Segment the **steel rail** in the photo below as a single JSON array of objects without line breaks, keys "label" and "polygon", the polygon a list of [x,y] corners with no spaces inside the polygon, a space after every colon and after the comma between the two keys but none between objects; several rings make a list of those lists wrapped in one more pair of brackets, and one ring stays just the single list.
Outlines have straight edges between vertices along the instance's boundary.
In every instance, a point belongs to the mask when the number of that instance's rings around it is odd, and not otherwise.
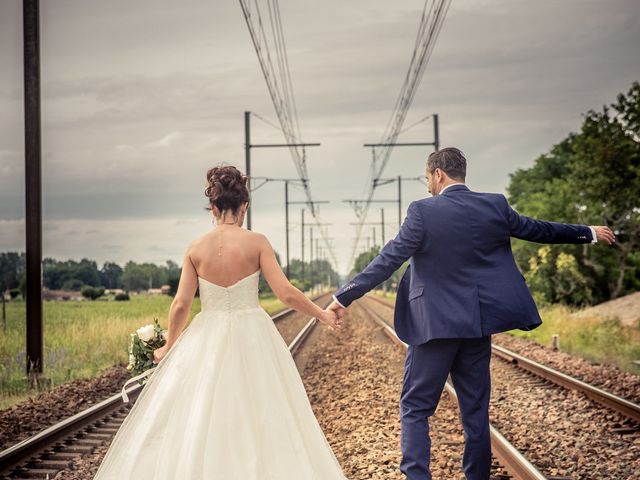
[{"label": "steel rail", "polygon": [[[126,406],[122,401],[122,393],[117,393],[96,404],[68,417],[0,452],[0,477],[7,475],[12,469],[24,463],[51,446],[99,420],[104,418]],[[318,321],[314,316],[303,328],[289,345],[290,354],[295,355],[309,336]],[[142,390],[145,384],[136,384],[125,391],[130,399],[136,399]],[[288,308],[271,316],[274,323],[279,321],[295,312],[292,308]],[[42,469],[42,479],[48,474],[56,474],[46,469]],[[314,303],[328,294],[323,294],[313,299]],[[41,469],[28,468],[30,473]],[[55,464],[55,461],[45,460],[42,462]],[[65,465],[60,465],[63,469]]]},{"label": "steel rail", "polygon": [[[640,405],[629,400],[606,391],[569,375],[530,359],[510,350],[498,345],[493,344],[492,347],[492,352],[495,356],[537,376],[552,383],[564,388],[578,391],[597,403],[623,415],[637,423],[640,423]],[[394,308],[390,303],[371,295],[367,297],[389,308]]]},{"label": "steel rail", "polygon": [[617,412],[634,421],[640,423],[640,405],[631,401],[615,395],[571,376],[522,356],[512,351],[497,345],[492,345],[492,351],[494,355],[512,364],[541,378],[564,388],[578,391],[594,401]]},{"label": "steel rail", "polygon": [[[546,477],[494,427],[490,424],[490,429],[492,452],[496,457],[502,466],[517,480],[546,480]],[[361,304],[360,305],[363,309],[368,312],[373,321],[382,328],[384,333],[395,343],[407,349],[408,345],[399,338],[393,328],[385,321],[383,317],[376,312]],[[454,400],[458,400],[454,387],[448,379],[445,385],[446,392],[451,395]]]}]

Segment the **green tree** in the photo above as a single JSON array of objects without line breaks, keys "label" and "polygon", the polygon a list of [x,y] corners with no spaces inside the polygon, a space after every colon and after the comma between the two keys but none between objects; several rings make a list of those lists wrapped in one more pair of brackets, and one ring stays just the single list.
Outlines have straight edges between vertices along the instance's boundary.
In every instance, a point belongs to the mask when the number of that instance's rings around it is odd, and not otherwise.
[{"label": "green tree", "polygon": [[510,203],[521,213],[528,216],[563,222],[596,225],[607,225],[615,231],[619,241],[609,248],[586,245],[554,245],[544,249],[545,263],[541,259],[539,245],[514,240],[514,253],[534,292],[546,301],[579,304],[608,300],[640,288],[640,256],[637,251],[640,241],[640,84],[635,82],[627,94],[619,94],[616,102],[598,112],[591,110],[585,114],[581,130],[571,134],[548,153],[539,157],[531,168],[518,170],[511,175],[508,191]]},{"label": "green tree", "polygon": [[105,262],[99,272],[100,280],[102,286],[108,289],[112,289],[121,288],[122,284],[121,275],[122,277],[123,269],[117,263],[113,262]]},{"label": "green tree", "polygon": [[62,289],[65,284],[78,284],[78,282],[85,285],[100,286],[100,275],[95,261],[84,258],[79,262],[72,260],[61,261],[51,258],[45,258],[43,261],[43,282],[46,287],[50,289]]}]

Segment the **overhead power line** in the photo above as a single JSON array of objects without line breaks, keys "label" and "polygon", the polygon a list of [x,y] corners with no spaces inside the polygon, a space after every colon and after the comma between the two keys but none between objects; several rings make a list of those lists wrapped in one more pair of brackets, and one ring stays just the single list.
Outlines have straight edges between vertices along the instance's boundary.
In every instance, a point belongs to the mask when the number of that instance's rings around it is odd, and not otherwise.
[{"label": "overhead power line", "polygon": [[408,69],[388,122],[383,134],[379,143],[384,145],[378,150],[373,149],[371,164],[365,186],[365,194],[366,202],[361,213],[353,246],[349,265],[353,265],[362,230],[375,190],[374,181],[381,177],[388,162],[395,142],[402,129],[405,119],[416,93],[435,45],[451,2],[451,0],[426,0],[423,9]]},{"label": "overhead power line", "polygon": [[[309,179],[304,148],[297,146],[304,143],[300,132],[297,108],[292,83],[282,22],[278,0],[239,0],[241,7],[260,66],[270,96],[284,136],[294,163],[299,179]],[[334,249],[328,240],[328,233],[326,228],[319,226],[323,223],[317,211],[309,183],[305,181],[303,185],[308,207],[319,229],[323,240],[337,270],[338,264]]]}]

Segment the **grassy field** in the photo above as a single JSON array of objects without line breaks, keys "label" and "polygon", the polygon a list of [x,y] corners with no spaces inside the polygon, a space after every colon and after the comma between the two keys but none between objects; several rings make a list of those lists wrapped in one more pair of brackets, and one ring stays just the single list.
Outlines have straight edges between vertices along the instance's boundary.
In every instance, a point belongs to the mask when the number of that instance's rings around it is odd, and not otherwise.
[{"label": "grassy field", "polygon": [[[559,335],[560,350],[589,360],[594,362],[614,364],[626,371],[640,374],[640,367],[633,362],[640,359],[640,325],[624,326],[616,319],[604,319],[596,317],[575,317],[571,315],[577,310],[561,305],[553,305],[539,309],[544,323],[539,327],[529,332],[514,330],[509,333],[515,336],[526,338],[543,345],[551,346],[553,334]],[[375,294],[386,299],[391,302],[395,302],[395,292],[389,292],[385,297],[381,291],[376,291]]]},{"label": "grassy field", "polygon": [[544,323],[534,330],[527,332],[516,330],[509,332],[513,335],[529,339],[547,346],[551,345],[553,334],[559,334],[560,350],[595,362],[614,364],[624,370],[635,373],[640,374],[640,367],[632,362],[640,359],[640,326],[623,326],[618,319],[605,319],[597,317],[574,317],[570,314],[577,311],[562,305],[553,305],[539,310]]},{"label": "grassy field", "polygon": [[[129,334],[157,318],[163,328],[167,328],[169,307],[173,298],[164,295],[152,296],[133,295],[130,301],[44,301],[44,376],[50,378],[53,386],[78,378],[88,378],[117,363],[128,361],[128,348]],[[7,318],[8,328],[6,332],[0,328],[0,409],[4,409],[37,393],[28,391],[26,379],[25,350],[26,327],[25,322],[25,304],[21,300],[7,303]],[[262,307],[272,314],[285,306],[273,296],[261,299]],[[200,298],[194,298],[191,318],[200,311]]]}]

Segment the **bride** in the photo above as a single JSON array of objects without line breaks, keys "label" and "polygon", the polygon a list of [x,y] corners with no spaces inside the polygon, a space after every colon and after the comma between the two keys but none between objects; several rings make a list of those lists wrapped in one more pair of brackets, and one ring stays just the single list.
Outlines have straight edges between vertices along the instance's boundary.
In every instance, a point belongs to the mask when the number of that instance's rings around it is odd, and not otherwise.
[{"label": "bride", "polygon": [[[186,250],[177,293],[170,307],[166,345],[153,352],[157,365],[112,441],[94,479],[209,480],[213,479],[236,480],[329,480],[346,478],[314,415],[292,356],[270,317],[259,305],[258,284],[260,271],[280,301],[304,314],[316,317],[332,329],[341,329],[341,321],[332,310],[322,310],[289,282],[277,262],[273,249],[265,236],[242,228],[249,197],[247,178],[232,166],[219,166],[208,170],[206,193],[216,225],[211,231],[193,241]],[[184,330],[196,290],[200,290],[201,310]]]}]

